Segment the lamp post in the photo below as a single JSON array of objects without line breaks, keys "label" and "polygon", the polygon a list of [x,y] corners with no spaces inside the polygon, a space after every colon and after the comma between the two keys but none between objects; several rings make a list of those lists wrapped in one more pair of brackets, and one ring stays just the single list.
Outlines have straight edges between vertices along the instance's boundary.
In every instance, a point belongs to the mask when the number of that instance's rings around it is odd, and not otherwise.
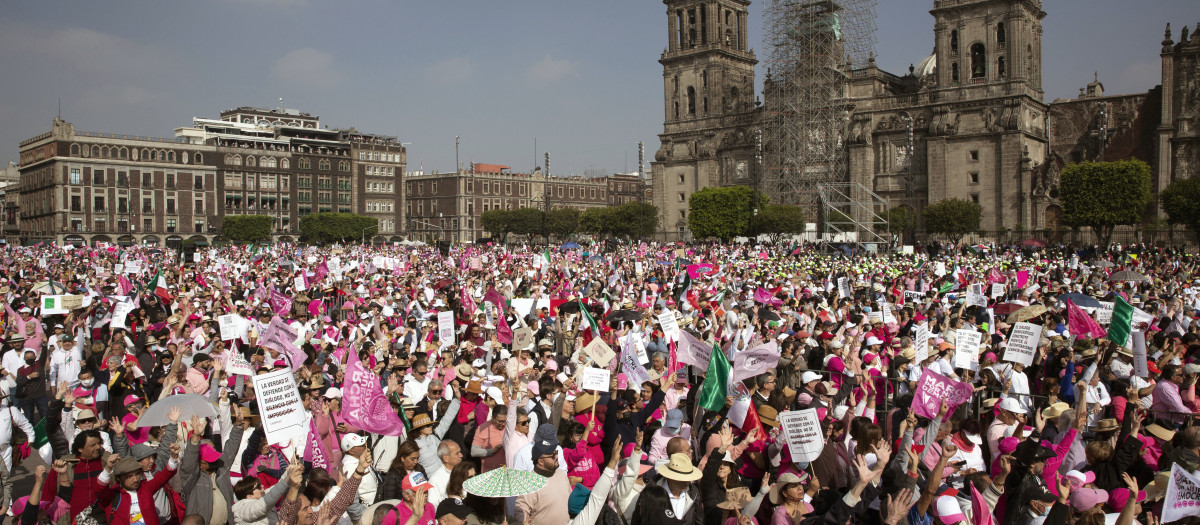
[{"label": "lamp post", "polygon": [[455,141],[456,143],[456,173],[459,171],[461,166],[459,158],[459,149],[461,136],[456,135]]},{"label": "lamp post", "polygon": [[366,245],[365,240],[365,232],[369,230],[376,229],[377,229],[377,226],[372,226],[362,230],[361,234],[362,236],[362,244]]}]

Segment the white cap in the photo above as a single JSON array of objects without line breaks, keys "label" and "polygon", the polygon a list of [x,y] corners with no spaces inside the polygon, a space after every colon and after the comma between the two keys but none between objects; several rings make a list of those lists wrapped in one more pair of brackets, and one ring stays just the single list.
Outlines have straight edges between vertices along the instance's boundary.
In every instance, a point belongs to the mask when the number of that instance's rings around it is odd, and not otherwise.
[{"label": "white cap", "polygon": [[822,376],[818,373],[811,371],[807,371],[802,374],[802,384],[807,384],[811,382],[821,380]]},{"label": "white cap", "polygon": [[1025,414],[1027,412],[1019,403],[1015,398],[1006,398],[999,403],[999,408],[1006,411],[1018,414]]},{"label": "white cap", "polygon": [[883,341],[878,338],[874,336],[871,336],[867,338],[865,345],[869,346],[882,345]]},{"label": "white cap", "polygon": [[357,446],[366,445],[366,438],[360,435],[351,433],[343,436],[342,441],[342,448],[343,452],[348,451]]},{"label": "white cap", "polygon": [[343,393],[341,389],[334,387],[330,387],[323,395],[324,398],[339,398],[339,399],[343,397]]}]

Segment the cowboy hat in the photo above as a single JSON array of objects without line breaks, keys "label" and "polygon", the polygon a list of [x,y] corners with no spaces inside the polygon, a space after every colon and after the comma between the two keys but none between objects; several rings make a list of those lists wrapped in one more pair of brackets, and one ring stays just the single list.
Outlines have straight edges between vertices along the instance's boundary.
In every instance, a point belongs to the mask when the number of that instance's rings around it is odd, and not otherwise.
[{"label": "cowboy hat", "polygon": [[462,381],[469,381],[473,376],[475,371],[470,363],[462,362],[454,368],[456,378]]},{"label": "cowboy hat", "polygon": [[590,393],[585,393],[578,396],[575,401],[575,411],[578,413],[588,410],[593,406],[594,406],[597,400],[597,395]]},{"label": "cowboy hat", "polygon": [[473,394],[482,395],[483,394],[482,383],[476,380],[468,381],[465,393],[469,393]]},{"label": "cowboy hat", "polygon": [[1071,408],[1067,402],[1058,402],[1051,405],[1042,411],[1042,418],[1049,419],[1057,418],[1065,411]]},{"label": "cowboy hat", "polygon": [[1157,423],[1153,423],[1146,427],[1146,431],[1156,438],[1165,442],[1172,440],[1176,432],[1162,426]]},{"label": "cowboy hat", "polygon": [[758,408],[759,419],[762,424],[774,429],[779,426],[778,417],[778,411],[773,407],[764,404]]},{"label": "cowboy hat", "polygon": [[697,480],[703,477],[703,473],[692,464],[690,459],[684,453],[676,453],[671,455],[668,462],[658,466],[655,470],[663,477],[672,480],[684,482],[689,482]]},{"label": "cowboy hat", "polygon": [[1119,428],[1119,424],[1117,423],[1116,419],[1112,418],[1105,418],[1107,419],[1102,419],[1098,422],[1093,430],[1096,432],[1104,432],[1116,430]]},{"label": "cowboy hat", "polygon": [[429,414],[425,413],[421,413],[414,416],[412,422],[412,430],[416,430],[434,423]]},{"label": "cowboy hat", "polygon": [[801,478],[790,472],[788,472],[781,475],[774,485],[772,485],[769,495],[770,502],[775,505],[783,504],[781,494],[782,490],[788,485],[792,484],[801,483]]}]

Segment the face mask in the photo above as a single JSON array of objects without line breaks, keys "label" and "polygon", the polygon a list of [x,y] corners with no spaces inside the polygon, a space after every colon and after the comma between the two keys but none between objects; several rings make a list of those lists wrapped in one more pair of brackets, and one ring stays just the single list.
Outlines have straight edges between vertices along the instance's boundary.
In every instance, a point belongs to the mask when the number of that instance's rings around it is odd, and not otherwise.
[{"label": "face mask", "polygon": [[94,382],[94,379],[88,379],[86,380],[81,380],[81,385],[86,388],[91,388]]},{"label": "face mask", "polygon": [[27,365],[31,365],[36,361],[33,359],[26,359],[24,360]]}]

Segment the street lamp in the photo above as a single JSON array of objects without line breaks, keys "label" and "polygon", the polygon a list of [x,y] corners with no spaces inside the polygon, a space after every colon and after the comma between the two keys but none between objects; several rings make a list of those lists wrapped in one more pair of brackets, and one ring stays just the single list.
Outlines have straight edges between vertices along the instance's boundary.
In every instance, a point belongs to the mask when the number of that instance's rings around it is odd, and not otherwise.
[{"label": "street lamp", "polygon": [[363,229],[361,233],[362,237],[362,244],[366,245],[365,244],[365,232],[369,230],[376,229],[377,229],[377,226],[370,226],[370,227]]}]

